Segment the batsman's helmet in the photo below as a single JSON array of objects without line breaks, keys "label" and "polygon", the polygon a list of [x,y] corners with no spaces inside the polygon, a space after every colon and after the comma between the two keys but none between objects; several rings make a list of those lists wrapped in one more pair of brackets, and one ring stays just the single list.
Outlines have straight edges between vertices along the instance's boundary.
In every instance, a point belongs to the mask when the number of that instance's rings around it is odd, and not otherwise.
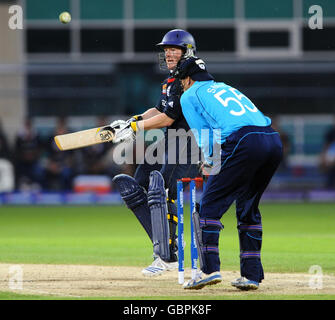
[{"label": "batsman's helmet", "polygon": [[188,32],[184,30],[180,29],[173,29],[166,33],[163,38],[161,42],[156,45],[157,46],[163,48],[165,47],[163,46],[176,46],[182,48],[185,52],[184,57],[193,56],[196,50],[196,46],[195,41],[192,35]]}]

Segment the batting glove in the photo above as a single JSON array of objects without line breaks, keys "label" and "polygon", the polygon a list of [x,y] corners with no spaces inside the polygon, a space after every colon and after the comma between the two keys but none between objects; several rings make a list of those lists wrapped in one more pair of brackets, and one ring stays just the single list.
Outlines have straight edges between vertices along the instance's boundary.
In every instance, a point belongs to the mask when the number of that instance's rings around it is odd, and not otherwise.
[{"label": "batting glove", "polygon": [[117,121],[113,121],[110,125],[110,127],[116,130],[122,129],[128,125],[128,122],[124,120],[115,120]]},{"label": "batting glove", "polygon": [[114,143],[118,143],[126,141],[133,141],[135,137],[134,131],[131,126],[131,122],[123,120],[116,120],[110,124],[110,127],[114,129],[115,131],[115,136],[113,140]]},{"label": "batting glove", "polygon": [[133,116],[129,119],[126,121],[129,123],[143,120],[143,119],[142,115],[135,115]]}]

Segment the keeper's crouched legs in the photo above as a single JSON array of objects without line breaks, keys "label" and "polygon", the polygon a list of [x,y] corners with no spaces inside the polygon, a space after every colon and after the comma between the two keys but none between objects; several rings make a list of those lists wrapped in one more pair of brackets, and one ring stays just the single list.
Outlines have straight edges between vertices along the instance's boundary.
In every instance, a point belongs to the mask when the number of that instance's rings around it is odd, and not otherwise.
[{"label": "keeper's crouched legs", "polygon": [[193,221],[197,246],[198,253],[200,264],[200,270],[206,274],[210,274],[214,272],[220,271],[220,267],[219,248],[218,249],[220,229],[223,229],[223,225],[221,224],[220,220],[207,218],[200,218],[199,213],[195,211],[193,214]]},{"label": "keeper's crouched legs", "polygon": [[260,283],[264,278],[264,274],[261,259],[262,232],[262,225],[260,224],[251,225],[245,224],[239,224],[237,228],[238,228],[239,237],[240,245],[240,262],[241,276],[253,281]]}]

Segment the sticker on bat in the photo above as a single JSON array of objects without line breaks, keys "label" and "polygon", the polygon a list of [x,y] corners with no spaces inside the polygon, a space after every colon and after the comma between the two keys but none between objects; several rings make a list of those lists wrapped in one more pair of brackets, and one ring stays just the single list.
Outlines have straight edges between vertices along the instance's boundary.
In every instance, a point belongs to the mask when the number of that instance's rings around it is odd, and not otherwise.
[{"label": "sticker on bat", "polygon": [[98,140],[105,142],[112,141],[114,137],[114,133],[112,128],[108,127],[104,127],[104,128],[99,129],[97,133],[99,134],[99,136]]}]

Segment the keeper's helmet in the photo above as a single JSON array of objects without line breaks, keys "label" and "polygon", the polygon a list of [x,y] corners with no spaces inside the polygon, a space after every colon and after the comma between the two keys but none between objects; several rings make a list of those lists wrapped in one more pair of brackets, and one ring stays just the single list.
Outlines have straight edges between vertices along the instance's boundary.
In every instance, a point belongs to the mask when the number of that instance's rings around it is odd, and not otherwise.
[{"label": "keeper's helmet", "polygon": [[166,46],[174,46],[179,47],[184,50],[184,58],[186,58],[194,55],[196,51],[196,46],[195,41],[192,35],[188,32],[184,30],[180,29],[173,29],[166,33],[163,38],[161,42],[156,45],[157,46],[161,48],[163,48]]},{"label": "keeper's helmet", "polygon": [[175,78],[184,79],[187,77],[191,77],[192,80],[197,81],[205,81],[214,80],[214,77],[210,74],[207,71],[205,64],[203,60],[196,57],[189,57],[189,58],[181,60],[177,65],[177,66],[173,72],[173,75]]}]

